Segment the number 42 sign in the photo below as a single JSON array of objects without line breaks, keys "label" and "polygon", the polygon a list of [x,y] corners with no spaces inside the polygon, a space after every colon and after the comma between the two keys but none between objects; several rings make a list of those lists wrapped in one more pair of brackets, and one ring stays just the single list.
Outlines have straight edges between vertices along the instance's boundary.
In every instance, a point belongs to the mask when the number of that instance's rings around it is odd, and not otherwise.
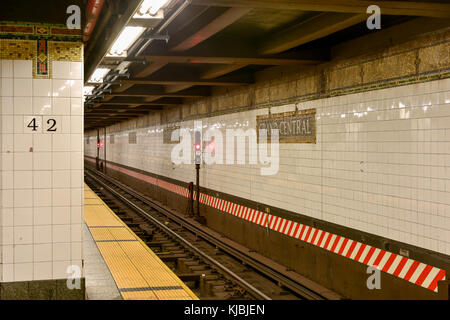
[{"label": "number 42 sign", "polygon": [[25,116],[24,118],[25,132],[28,133],[55,133],[59,131],[58,124],[58,120],[53,117],[31,116]]}]

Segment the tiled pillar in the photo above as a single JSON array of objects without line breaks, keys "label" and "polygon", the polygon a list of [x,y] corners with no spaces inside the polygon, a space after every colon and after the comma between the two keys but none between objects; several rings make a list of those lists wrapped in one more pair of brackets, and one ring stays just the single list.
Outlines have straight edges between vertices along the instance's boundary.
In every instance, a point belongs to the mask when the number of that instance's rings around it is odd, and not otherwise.
[{"label": "tiled pillar", "polygon": [[[0,194],[0,283],[3,282],[3,248],[2,244],[3,238],[3,208],[2,195]],[[3,130],[3,118],[2,116],[3,112],[3,107],[1,95],[2,95],[2,63],[0,63],[0,136],[2,136]],[[3,165],[2,160],[3,156],[0,156],[0,176],[3,176],[2,171],[3,173]],[[2,143],[2,137],[0,140],[0,151],[3,152]],[[2,189],[3,189],[2,184],[2,178],[0,178],[0,193]],[[2,48],[2,41],[0,38],[0,51]]]},{"label": "tiled pillar", "polygon": [[[0,247],[2,252],[0,287],[0,299],[31,299],[35,298],[54,299],[83,299],[84,295],[82,241],[83,201],[83,118],[82,97],[83,75],[83,45],[74,38],[56,41],[52,28],[47,26],[47,35],[40,40],[24,40],[19,36],[14,39],[1,39],[1,115],[2,121],[1,136],[2,140],[1,229]],[[80,278],[80,289],[69,286],[67,279],[73,276],[67,272],[78,272],[76,278]],[[38,32],[38,27],[33,27],[34,33]]]}]

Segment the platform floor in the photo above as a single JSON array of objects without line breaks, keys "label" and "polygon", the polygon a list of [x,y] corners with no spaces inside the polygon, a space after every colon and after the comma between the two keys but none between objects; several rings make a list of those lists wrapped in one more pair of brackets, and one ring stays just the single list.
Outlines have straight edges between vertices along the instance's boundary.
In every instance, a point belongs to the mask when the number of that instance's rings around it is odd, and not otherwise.
[{"label": "platform floor", "polygon": [[[124,300],[198,300],[194,293],[150,250],[146,244],[139,239],[89,187],[85,184],[85,220],[87,227],[113,278],[120,294]],[[100,281],[101,285],[108,286],[107,281]],[[104,289],[98,289],[99,293]]]},{"label": "platform floor", "polygon": [[84,240],[84,265],[86,284],[86,300],[123,300],[121,295],[112,275],[101,254],[86,224],[85,223],[83,232]]}]

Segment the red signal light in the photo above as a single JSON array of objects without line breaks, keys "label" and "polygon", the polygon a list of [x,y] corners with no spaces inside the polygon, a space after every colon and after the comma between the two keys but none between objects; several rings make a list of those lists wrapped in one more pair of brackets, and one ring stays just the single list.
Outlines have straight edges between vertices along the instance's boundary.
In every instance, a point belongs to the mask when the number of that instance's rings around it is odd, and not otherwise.
[{"label": "red signal light", "polygon": [[196,150],[199,151],[201,150],[201,148],[200,144],[196,144],[195,147]]}]

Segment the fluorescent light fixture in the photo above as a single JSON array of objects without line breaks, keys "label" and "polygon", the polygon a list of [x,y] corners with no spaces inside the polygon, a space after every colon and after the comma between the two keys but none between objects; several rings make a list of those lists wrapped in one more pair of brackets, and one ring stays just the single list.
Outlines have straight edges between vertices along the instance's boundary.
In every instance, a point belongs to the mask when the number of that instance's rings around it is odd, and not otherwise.
[{"label": "fluorescent light fixture", "polygon": [[88,96],[92,94],[92,93],[95,88],[94,86],[85,86],[83,90],[84,96]]},{"label": "fluorescent light fixture", "polygon": [[109,73],[111,69],[107,68],[97,68],[93,74],[92,75],[88,82],[91,83],[103,83],[103,80],[108,73]]},{"label": "fluorescent light fixture", "polygon": [[151,18],[157,14],[161,8],[165,6],[169,1],[170,0],[144,0],[141,5],[134,17],[135,19],[144,18]]},{"label": "fluorescent light fixture", "polygon": [[150,1],[153,3],[149,12],[152,15],[156,15],[161,8],[166,5],[169,1],[167,0],[153,0],[155,1]]},{"label": "fluorescent light fixture", "polygon": [[86,102],[87,97],[91,95],[92,95],[92,93],[95,88],[94,86],[84,86],[83,91],[83,103]]},{"label": "fluorescent light fixture", "polygon": [[126,52],[131,46],[146,29],[147,28],[141,27],[133,27],[127,26],[122,32],[113,45],[109,52],[107,56],[111,56],[122,57],[126,56]]}]

